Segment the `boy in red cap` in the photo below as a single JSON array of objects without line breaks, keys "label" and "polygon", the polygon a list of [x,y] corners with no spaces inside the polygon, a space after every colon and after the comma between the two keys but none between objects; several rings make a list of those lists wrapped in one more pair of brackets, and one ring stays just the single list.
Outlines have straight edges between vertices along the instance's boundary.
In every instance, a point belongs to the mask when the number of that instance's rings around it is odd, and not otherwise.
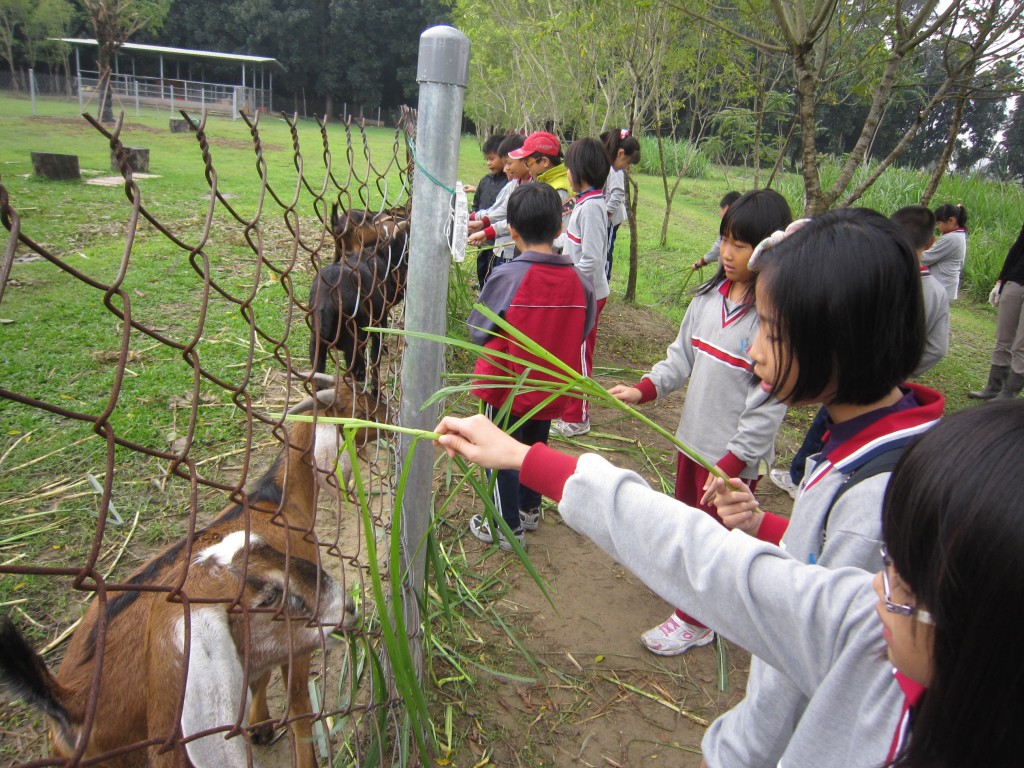
[{"label": "boy in red cap", "polygon": [[547,132],[539,131],[530,134],[520,149],[511,151],[508,156],[512,159],[523,160],[533,180],[546,183],[557,191],[563,204],[563,226],[570,210],[564,206],[574,194],[568,180],[566,167],[563,162],[560,140],[556,136]]}]

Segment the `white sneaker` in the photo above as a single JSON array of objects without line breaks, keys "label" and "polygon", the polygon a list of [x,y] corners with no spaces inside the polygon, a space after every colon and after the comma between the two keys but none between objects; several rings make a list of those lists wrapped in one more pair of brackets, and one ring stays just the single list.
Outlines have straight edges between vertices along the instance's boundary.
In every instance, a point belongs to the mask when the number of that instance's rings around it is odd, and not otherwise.
[{"label": "white sneaker", "polygon": [[524,531],[536,531],[539,527],[541,514],[539,508],[528,510],[520,510],[520,522]]},{"label": "white sneaker", "polygon": [[591,431],[589,420],[577,423],[567,422],[557,418],[552,424],[551,429],[560,435],[568,438],[585,435]]},{"label": "white sneaker", "polygon": [[666,621],[642,634],[640,640],[642,645],[653,653],[663,656],[674,656],[679,655],[694,647],[700,647],[710,644],[715,638],[714,632],[709,628],[695,627],[681,620],[674,613]]},{"label": "white sneaker", "polygon": [[[490,544],[494,542],[494,538],[493,534],[490,530],[489,524],[483,515],[477,514],[470,519],[470,531],[474,537],[483,542]],[[513,551],[512,545],[501,530],[499,528],[498,535],[498,542],[501,550],[509,552]],[[525,534],[521,528],[512,532],[513,534],[525,550],[526,544]]]},{"label": "white sneaker", "polygon": [[776,469],[771,469],[769,475],[771,482],[780,489],[788,493],[791,498],[795,499],[799,489],[798,485],[794,483],[788,470]]}]

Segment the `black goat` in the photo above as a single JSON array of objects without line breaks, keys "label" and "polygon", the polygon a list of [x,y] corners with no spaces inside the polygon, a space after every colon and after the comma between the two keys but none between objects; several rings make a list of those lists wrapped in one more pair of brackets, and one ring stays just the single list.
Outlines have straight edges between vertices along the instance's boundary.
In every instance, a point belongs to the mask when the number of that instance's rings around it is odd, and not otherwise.
[{"label": "black goat", "polygon": [[[330,347],[338,349],[348,370],[357,381],[367,381],[369,357],[369,386],[376,392],[380,357],[380,337],[365,330],[369,327],[388,327],[390,311],[404,296],[408,266],[407,222],[392,218],[368,224],[365,217],[356,219],[354,214],[363,212],[349,212],[340,218],[332,216],[338,246],[334,263],[322,267],[312,283],[310,302],[311,332],[310,358],[316,372],[324,373]],[[377,239],[370,245],[351,252],[346,237],[353,231],[358,232],[358,243],[368,243],[371,230]]]}]

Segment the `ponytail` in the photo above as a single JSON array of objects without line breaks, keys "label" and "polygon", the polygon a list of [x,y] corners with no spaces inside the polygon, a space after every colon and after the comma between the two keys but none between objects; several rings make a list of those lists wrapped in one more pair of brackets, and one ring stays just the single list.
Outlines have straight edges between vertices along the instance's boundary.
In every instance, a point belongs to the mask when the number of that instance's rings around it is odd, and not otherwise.
[{"label": "ponytail", "polygon": [[935,211],[936,219],[940,221],[946,221],[951,218],[955,218],[957,222],[958,227],[965,229],[968,217],[965,207],[961,204],[945,204],[938,207]]},{"label": "ponytail", "polygon": [[641,149],[639,141],[632,135],[627,128],[610,130],[600,134],[600,140],[607,156],[609,165],[613,164],[618,155],[619,149],[623,151],[631,164],[635,164],[640,161]]}]

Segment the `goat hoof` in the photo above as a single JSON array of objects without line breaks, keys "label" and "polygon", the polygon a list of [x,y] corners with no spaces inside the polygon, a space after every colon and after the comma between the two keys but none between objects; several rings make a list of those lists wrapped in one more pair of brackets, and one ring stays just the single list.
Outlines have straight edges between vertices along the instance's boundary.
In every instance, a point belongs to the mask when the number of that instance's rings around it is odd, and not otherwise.
[{"label": "goat hoof", "polygon": [[275,730],[273,726],[269,723],[265,723],[250,729],[250,739],[252,744],[259,745],[268,745],[276,741]]}]

